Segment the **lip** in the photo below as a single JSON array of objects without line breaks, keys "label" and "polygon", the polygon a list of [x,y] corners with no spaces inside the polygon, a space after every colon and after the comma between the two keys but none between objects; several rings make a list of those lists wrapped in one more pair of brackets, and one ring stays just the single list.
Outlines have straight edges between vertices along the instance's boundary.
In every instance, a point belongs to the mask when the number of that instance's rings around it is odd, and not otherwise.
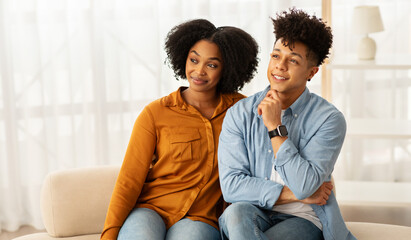
[{"label": "lip", "polygon": [[197,85],[202,85],[207,83],[208,82],[207,80],[195,77],[191,77],[193,83]]},{"label": "lip", "polygon": [[280,82],[287,81],[289,78],[279,75],[275,74],[271,74],[271,75],[274,81],[275,80],[276,82]]}]

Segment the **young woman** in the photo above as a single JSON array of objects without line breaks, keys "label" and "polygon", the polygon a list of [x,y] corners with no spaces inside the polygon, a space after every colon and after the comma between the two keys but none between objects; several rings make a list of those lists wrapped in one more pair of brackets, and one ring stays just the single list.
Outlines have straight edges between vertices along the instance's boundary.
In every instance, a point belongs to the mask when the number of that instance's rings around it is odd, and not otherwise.
[{"label": "young woman", "polygon": [[177,78],[187,79],[190,87],[181,87],[176,91],[149,104],[138,117],[135,123],[128,148],[111,199],[101,239],[197,239],[220,239],[218,228],[218,218],[222,212],[223,201],[220,188],[217,161],[217,147],[223,119],[228,108],[244,97],[237,92],[254,76],[258,63],[257,55],[258,47],[254,39],[243,30],[233,27],[216,27],[207,20],[198,19],[183,23],[171,29],[166,38],[165,49],[167,53],[167,59]]}]

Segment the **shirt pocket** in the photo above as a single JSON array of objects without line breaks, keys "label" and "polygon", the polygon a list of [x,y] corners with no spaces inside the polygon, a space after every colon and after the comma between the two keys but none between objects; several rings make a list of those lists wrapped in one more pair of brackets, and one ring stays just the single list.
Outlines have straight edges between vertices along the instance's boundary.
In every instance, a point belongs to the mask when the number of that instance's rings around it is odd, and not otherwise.
[{"label": "shirt pocket", "polygon": [[196,129],[176,129],[171,132],[169,139],[170,143],[170,149],[171,155],[176,162],[180,162],[193,160],[197,160],[201,159],[201,142],[200,144],[201,137],[199,131]]}]

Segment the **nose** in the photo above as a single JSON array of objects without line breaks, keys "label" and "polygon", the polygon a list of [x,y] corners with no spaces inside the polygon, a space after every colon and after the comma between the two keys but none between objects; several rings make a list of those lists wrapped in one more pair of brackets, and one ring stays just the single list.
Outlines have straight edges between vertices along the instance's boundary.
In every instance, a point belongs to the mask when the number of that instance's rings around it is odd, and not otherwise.
[{"label": "nose", "polygon": [[197,65],[197,70],[196,68],[197,73],[201,76],[205,75],[205,66],[203,65],[199,65],[201,64]]},{"label": "nose", "polygon": [[283,59],[279,60],[276,64],[276,67],[277,69],[282,71],[286,71],[287,67],[286,66],[285,60]]}]

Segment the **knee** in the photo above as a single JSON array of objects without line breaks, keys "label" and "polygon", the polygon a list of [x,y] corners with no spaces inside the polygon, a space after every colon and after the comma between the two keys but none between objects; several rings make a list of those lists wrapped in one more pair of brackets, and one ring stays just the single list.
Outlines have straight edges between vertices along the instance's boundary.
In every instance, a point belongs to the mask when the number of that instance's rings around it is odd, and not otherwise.
[{"label": "knee", "polygon": [[258,215],[262,215],[261,210],[253,204],[244,202],[239,202],[230,205],[223,213],[219,220],[221,230],[223,234],[231,239],[260,239],[256,234],[256,230],[259,226],[259,222],[256,220]]},{"label": "knee", "polygon": [[126,220],[127,223],[130,224],[135,225],[133,224],[138,224],[143,220],[147,222],[161,222],[162,220],[161,216],[155,211],[147,208],[136,208],[132,210]]},{"label": "knee", "polygon": [[224,212],[222,216],[227,222],[238,223],[248,218],[255,213],[258,208],[252,204],[250,203],[242,202],[238,202],[230,205]]},{"label": "knee", "polygon": [[166,228],[165,224],[161,217],[158,213],[153,210],[145,208],[134,208],[130,213],[126,219],[121,227],[119,232],[118,239],[164,239]]}]

